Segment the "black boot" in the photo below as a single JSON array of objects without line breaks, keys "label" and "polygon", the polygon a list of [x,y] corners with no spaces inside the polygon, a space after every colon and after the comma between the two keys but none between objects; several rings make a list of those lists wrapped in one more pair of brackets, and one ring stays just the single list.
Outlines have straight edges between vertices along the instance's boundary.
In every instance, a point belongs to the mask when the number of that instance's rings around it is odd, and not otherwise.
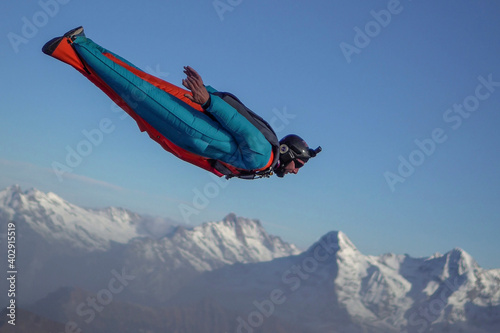
[{"label": "black boot", "polygon": [[48,55],[52,55],[52,54],[61,42],[62,41],[66,39],[68,42],[72,41],[78,36],[85,36],[83,27],[81,26],[67,32],[62,36],[64,37],[58,37],[54,38],[45,44],[42,49],[42,52]]}]

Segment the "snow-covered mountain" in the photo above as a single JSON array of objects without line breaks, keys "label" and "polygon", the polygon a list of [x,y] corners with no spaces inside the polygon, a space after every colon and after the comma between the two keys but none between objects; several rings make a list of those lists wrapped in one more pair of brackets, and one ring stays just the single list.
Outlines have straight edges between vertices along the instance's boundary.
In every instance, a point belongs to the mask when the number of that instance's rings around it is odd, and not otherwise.
[{"label": "snow-covered mountain", "polygon": [[343,232],[330,232],[300,255],[276,259],[269,262],[228,266],[202,275],[179,292],[178,297],[194,302],[204,298],[210,298],[231,309],[236,309],[241,313],[242,327],[249,327],[272,315],[302,328],[304,332],[399,332],[478,332],[487,333],[500,331],[500,270],[485,270],[479,267],[472,257],[461,249],[455,249],[443,255],[437,254],[427,258],[412,258],[407,255],[388,254],[380,256],[363,256]]},{"label": "snow-covered mountain", "polygon": [[[258,220],[244,219],[231,213],[220,222],[205,223],[200,226],[189,229],[180,226],[171,234],[161,240],[161,244],[164,249],[176,249],[179,256],[191,259],[199,271],[211,270],[226,264],[268,261],[275,258],[297,254],[301,252],[295,245],[284,242],[278,237],[269,235]],[[145,250],[144,257],[152,257],[154,252],[149,246]]]},{"label": "snow-covered mountain", "polygon": [[[0,192],[0,227],[11,220],[16,222],[18,256],[16,262],[19,269],[17,301],[20,306],[40,300],[31,310],[58,322],[88,318],[77,311],[86,300],[73,297],[75,288],[101,297],[113,295],[112,318],[127,316],[133,308],[147,316],[169,313],[184,319],[198,314],[189,309],[200,309],[204,316],[217,313],[215,326],[243,332],[277,332],[267,327],[291,327],[300,332],[390,333],[453,332],[482,333],[500,332],[500,269],[484,270],[463,249],[454,249],[447,253],[421,258],[392,254],[373,256],[362,254],[345,234],[339,231],[329,232],[304,252],[275,236],[269,235],[258,220],[247,219],[230,214],[221,221],[205,223],[197,227],[175,226],[161,218],[144,217],[121,208],[85,209],[69,203],[52,193],[45,193],[35,190],[22,191],[18,186],[14,186]],[[155,326],[147,326],[152,318],[135,316],[133,322],[153,331],[165,323],[155,320]],[[102,314],[107,326],[115,320]],[[0,289],[7,290],[6,282],[0,279]],[[179,332],[191,332],[183,323]],[[0,260],[3,268],[7,259],[4,255]],[[0,247],[6,238],[4,233],[0,239]],[[145,309],[171,309],[165,312]]]},{"label": "snow-covered mountain", "polygon": [[206,223],[190,229],[179,227],[174,231],[161,239],[155,240],[148,238],[137,238],[128,243],[121,251],[120,259],[114,262],[121,262],[124,267],[139,280],[147,282],[141,285],[131,286],[127,291],[134,293],[128,298],[148,305],[164,303],[183,286],[193,278],[206,271],[212,271],[231,264],[240,263],[253,263],[267,261],[276,258],[299,254],[301,252],[295,245],[284,242],[279,237],[268,235],[259,221],[237,217],[233,214],[229,214],[223,221]]},{"label": "snow-covered mountain", "polygon": [[[172,222],[165,219],[146,217],[121,208],[111,207],[100,209],[84,209],[68,202],[53,193],[44,193],[35,189],[24,191],[18,186],[12,186],[0,192],[0,221],[14,221],[31,230],[47,241],[59,245],[69,246],[70,248],[89,252],[109,250],[112,243],[126,244],[136,238],[161,239],[161,243],[168,243],[167,247],[183,248],[184,252],[197,251],[202,262],[208,259],[220,260],[224,264],[239,262],[252,262],[263,261],[300,252],[295,246],[284,242],[278,237],[268,235],[259,221],[238,217],[234,214],[229,214],[220,222],[205,223],[197,227],[177,226],[173,229]],[[208,268],[200,266],[200,271]]]},{"label": "snow-covered mountain", "polygon": [[[44,193],[35,189],[24,191],[18,186],[12,186],[0,192],[0,226],[15,220],[17,230],[19,254],[17,261],[23,273],[19,278],[23,286],[20,301],[32,302],[61,286],[80,286],[96,293],[109,280],[111,272],[124,270],[144,282],[128,288],[122,297],[150,304],[164,301],[181,286],[199,273],[238,262],[243,263],[264,261],[300,253],[299,249],[266,232],[259,221],[241,218],[231,213],[223,221],[206,223],[198,227],[174,226],[166,220],[144,217],[121,208],[85,209],[72,204],[52,193]],[[0,242],[6,241],[2,236]],[[0,258],[1,263],[7,259]],[[0,286],[6,282],[1,281]]]},{"label": "snow-covered mountain", "polygon": [[143,236],[150,237],[158,237],[153,232],[159,229],[159,225],[163,224],[163,233],[168,232],[173,225],[166,220],[159,220],[149,217],[144,217],[124,209],[112,207],[101,209],[87,209],[79,207],[64,200],[52,192],[44,193],[35,189],[24,191],[18,186],[12,186],[0,192],[0,221],[14,221],[24,228],[28,228],[48,242],[68,248],[87,252],[108,250],[113,242],[124,244],[134,238]]}]

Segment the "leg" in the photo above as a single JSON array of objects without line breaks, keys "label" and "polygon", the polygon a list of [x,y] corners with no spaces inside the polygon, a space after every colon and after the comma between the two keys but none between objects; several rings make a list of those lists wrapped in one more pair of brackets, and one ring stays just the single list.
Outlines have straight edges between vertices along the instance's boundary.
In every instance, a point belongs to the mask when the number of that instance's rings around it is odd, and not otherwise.
[{"label": "leg", "polygon": [[[147,131],[152,137],[159,133],[175,145],[190,152],[210,159],[229,160],[238,148],[231,135],[218,123],[203,113],[197,110],[181,99],[186,91],[153,77],[149,76],[125,60],[101,47],[82,35],[71,38],[66,37],[59,41],[57,47],[51,55],[70,64],[95,83],[114,100],[120,100],[126,104],[124,108],[139,124],[142,128],[150,126],[155,130]],[[175,146],[174,149],[167,149],[180,157]]]}]

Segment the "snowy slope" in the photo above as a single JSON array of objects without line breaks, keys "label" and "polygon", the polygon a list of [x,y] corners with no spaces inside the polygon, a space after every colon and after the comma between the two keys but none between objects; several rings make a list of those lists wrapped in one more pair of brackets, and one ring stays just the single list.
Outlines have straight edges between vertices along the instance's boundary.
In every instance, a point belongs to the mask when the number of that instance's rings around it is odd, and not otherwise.
[{"label": "snowy slope", "polygon": [[[215,222],[205,223],[190,230],[180,228],[169,239],[173,247],[180,248],[187,252],[193,253],[200,259],[205,262],[216,259],[221,261],[221,264],[225,264],[267,261],[280,257],[297,254],[301,252],[295,245],[283,242],[279,237],[269,235],[258,220],[254,220],[238,217],[234,214],[229,214],[220,222]],[[188,239],[190,244],[186,244]]]}]

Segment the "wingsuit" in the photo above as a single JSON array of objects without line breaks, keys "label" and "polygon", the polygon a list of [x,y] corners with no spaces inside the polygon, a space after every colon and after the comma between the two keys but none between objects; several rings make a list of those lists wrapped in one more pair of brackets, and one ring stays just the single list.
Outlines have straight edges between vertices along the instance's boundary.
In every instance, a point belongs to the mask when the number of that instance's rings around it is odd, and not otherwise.
[{"label": "wingsuit", "polygon": [[123,58],[95,43],[84,35],[83,28],[79,27],[68,32],[64,36],[55,38],[45,44],[41,51],[72,66],[97,86],[136,121],[141,131],[145,131],[166,150],[179,158],[220,176],[247,178],[268,177],[278,165],[280,156],[280,143],[271,126],[259,116],[250,110],[236,97],[230,93],[220,92],[209,86],[205,86],[210,95],[209,104],[201,106],[184,96],[190,92],[144,72]]}]

